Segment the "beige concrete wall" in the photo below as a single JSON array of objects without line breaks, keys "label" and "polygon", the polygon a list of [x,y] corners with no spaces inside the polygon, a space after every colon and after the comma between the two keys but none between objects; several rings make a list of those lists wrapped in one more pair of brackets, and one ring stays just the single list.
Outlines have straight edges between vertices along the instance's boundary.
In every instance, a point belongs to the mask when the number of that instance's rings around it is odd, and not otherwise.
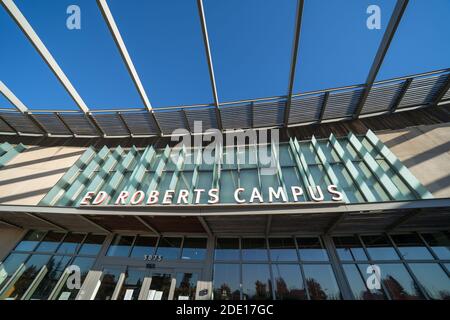
[{"label": "beige concrete wall", "polygon": [[377,135],[395,154],[410,170],[419,180],[434,196],[439,198],[450,197],[450,123],[445,124],[420,126],[400,130],[390,131],[376,132]]},{"label": "beige concrete wall", "polygon": [[9,162],[0,172],[0,203],[5,204],[28,205],[36,205],[57,182],[63,175],[75,162],[85,150],[85,148],[77,147],[48,147],[28,146],[28,149],[18,155]]},{"label": "beige concrete wall", "polygon": [[0,225],[0,261],[2,261],[14,247],[18,241],[22,238],[25,233],[25,231],[19,229],[7,227]]}]

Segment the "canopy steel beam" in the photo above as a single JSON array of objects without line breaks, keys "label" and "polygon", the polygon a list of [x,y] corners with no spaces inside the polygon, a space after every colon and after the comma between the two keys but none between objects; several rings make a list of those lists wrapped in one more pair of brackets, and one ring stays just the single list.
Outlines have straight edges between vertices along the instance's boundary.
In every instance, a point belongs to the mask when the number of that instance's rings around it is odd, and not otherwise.
[{"label": "canopy steel beam", "polygon": [[292,99],[293,91],[295,76],[295,72],[297,63],[298,51],[301,29],[302,17],[304,4],[304,0],[298,0],[297,7],[296,17],[295,30],[294,41],[292,50],[291,65],[289,78],[289,82],[287,100],[285,109],[284,120],[284,125],[287,127],[289,119],[290,110]]},{"label": "canopy steel beam", "polygon": [[222,130],[223,125],[222,124],[221,116],[219,106],[219,102],[214,72],[211,52],[207,28],[205,15],[204,11],[203,2],[202,0],[197,0],[198,9],[202,30],[203,39],[204,43],[206,56],[208,64],[209,70],[210,79],[212,91],[216,113],[216,118],[218,129]]},{"label": "canopy steel beam", "polygon": [[409,0],[398,0],[392,14],[385,32],[382,39],[381,43],[379,47],[365,83],[365,87],[354,113],[354,118],[358,118],[367,99],[371,89],[375,81],[376,77],[385,57],[398,26],[405,11],[408,4]]},{"label": "canopy steel beam", "polygon": [[1,81],[0,82],[0,93],[2,93],[6,98],[9,101],[22,113],[24,113],[28,112],[28,109],[22,101]]},{"label": "canopy steel beam", "polygon": [[21,29],[50,68],[75,102],[82,111],[86,113],[89,109],[70,81],[67,77],[54,58],[22,13],[12,0],[0,0],[5,9]]}]

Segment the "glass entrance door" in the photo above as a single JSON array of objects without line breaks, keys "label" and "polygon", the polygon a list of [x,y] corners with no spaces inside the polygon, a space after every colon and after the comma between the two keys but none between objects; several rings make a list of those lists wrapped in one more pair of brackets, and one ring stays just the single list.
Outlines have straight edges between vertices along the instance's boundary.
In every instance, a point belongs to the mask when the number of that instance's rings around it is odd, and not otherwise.
[{"label": "glass entrance door", "polygon": [[158,271],[154,271],[152,274],[150,288],[147,298],[147,300],[172,300],[174,287],[174,282],[173,273],[167,273]]}]

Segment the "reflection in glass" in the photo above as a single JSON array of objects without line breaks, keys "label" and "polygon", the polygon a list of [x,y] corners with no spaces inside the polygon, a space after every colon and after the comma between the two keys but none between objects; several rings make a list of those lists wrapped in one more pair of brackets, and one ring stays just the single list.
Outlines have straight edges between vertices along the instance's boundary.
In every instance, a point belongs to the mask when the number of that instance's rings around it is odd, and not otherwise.
[{"label": "reflection in glass", "polygon": [[325,249],[324,249],[320,240],[318,237],[311,237],[305,238],[297,238],[297,244],[299,249],[300,259],[304,261],[328,261],[328,255]]},{"label": "reflection in glass", "polygon": [[398,235],[393,235],[391,236],[393,240],[397,246],[401,254],[403,259],[410,259],[408,260],[415,259],[433,259],[433,258],[429,251],[421,240],[418,235],[414,234],[402,234]]},{"label": "reflection in glass", "polygon": [[23,254],[11,253],[5,261],[0,264],[0,290],[1,290],[3,286],[7,283],[12,276],[24,262],[29,256],[28,254]]},{"label": "reflection in glass", "polygon": [[214,300],[240,300],[240,264],[215,264],[214,267],[213,287],[214,293]]},{"label": "reflection in glass", "polygon": [[138,236],[136,239],[131,253],[131,257],[135,258],[139,258],[143,259],[145,254],[146,255],[153,255],[155,252],[156,247],[158,238],[156,237],[142,236]]},{"label": "reflection in glass", "polygon": [[242,241],[242,259],[250,261],[261,260],[268,260],[268,256],[266,242],[266,238],[243,238]]},{"label": "reflection in glass", "polygon": [[129,254],[134,238],[133,236],[128,236],[116,235],[109,248],[107,254],[107,256],[116,256],[127,257]]},{"label": "reflection in glass", "polygon": [[335,237],[333,238],[339,259],[342,261],[350,261],[367,260],[366,255],[359,240],[356,236],[344,236],[340,237]]},{"label": "reflection in glass", "polygon": [[215,260],[239,260],[239,239],[237,238],[218,238],[216,242],[215,255]]},{"label": "reflection in glass", "polygon": [[164,237],[160,239],[157,251],[157,254],[163,256],[164,261],[165,260],[171,260],[178,259],[180,254],[181,240],[183,239],[176,237]]},{"label": "reflection in glass", "polygon": [[[80,268],[80,284],[82,285],[89,271],[93,265],[95,259],[93,258],[77,257],[79,258],[75,258],[71,265],[76,266]],[[55,297],[58,300],[74,300],[78,293],[79,289],[71,287],[70,289],[68,286],[68,281],[63,281],[63,285],[61,289],[56,292]],[[65,278],[68,278],[69,274],[67,274],[65,274]],[[69,275],[74,275],[72,273]]]},{"label": "reflection in glass", "polygon": [[42,239],[44,237],[45,233],[44,231],[29,231],[20,243],[16,246],[15,250],[18,251],[33,251],[37,245]]},{"label": "reflection in glass", "polygon": [[69,233],[64,239],[64,240],[57,250],[57,253],[68,254],[73,254],[75,253],[77,248],[84,238],[86,234],[76,233]]},{"label": "reflection in glass", "polygon": [[79,254],[92,255],[96,255],[99,253],[103,243],[105,239],[105,235],[101,235],[89,234],[80,249]]},{"label": "reflection in glass", "polygon": [[269,244],[271,260],[274,261],[297,261],[298,259],[295,244],[293,238],[269,238]]},{"label": "reflection in glass", "polygon": [[220,202],[223,203],[235,203],[234,194],[235,189],[237,189],[238,185],[238,174],[237,170],[222,170],[220,176],[219,188],[220,192],[219,194]]},{"label": "reflection in glass", "polygon": [[303,283],[303,279],[301,273],[300,266],[295,264],[272,264],[272,271],[274,283],[275,295],[277,300],[306,300],[307,296],[305,288]]},{"label": "reflection in glass", "polygon": [[153,273],[150,288],[151,292],[153,290],[156,292],[153,296],[153,300],[167,300],[169,295],[170,287],[172,282],[172,278],[171,274]]},{"label": "reflection in glass", "polygon": [[194,300],[195,298],[197,284],[198,278],[198,273],[177,273],[176,278],[176,286],[174,294],[174,300]]},{"label": "reflection in glass", "polygon": [[371,235],[369,236],[361,236],[362,239],[372,260],[398,260],[399,258],[396,252],[388,238],[384,235]]},{"label": "reflection in glass", "polygon": [[426,233],[422,234],[423,237],[428,244],[439,259],[441,259],[450,260],[450,238],[449,233],[445,232],[437,232],[435,233]]},{"label": "reflection in glass", "polygon": [[443,270],[440,265],[433,263],[413,263],[408,265],[428,295],[431,299],[446,300],[450,300],[450,279],[448,275]]},{"label": "reflection in glass", "polygon": [[271,291],[269,287],[270,277],[269,265],[265,264],[242,264],[242,282],[243,300],[265,300],[272,299]]},{"label": "reflection in glass", "polygon": [[349,284],[352,291],[355,299],[360,300],[382,300],[386,299],[386,297],[381,289],[373,289],[369,290],[366,285],[366,280],[370,275],[366,273],[367,265],[344,264],[343,268]]},{"label": "reflection in glass", "polygon": [[103,272],[100,286],[97,293],[95,297],[95,300],[111,300],[113,294],[121,273],[122,273],[122,270],[117,268],[107,268],[109,269],[104,269]]},{"label": "reflection in glass", "polygon": [[332,269],[330,265],[320,265],[305,264],[303,267],[306,280],[306,286],[309,293],[310,299],[315,300],[337,300],[341,299],[341,295]]},{"label": "reflection in glass", "polygon": [[397,300],[407,300],[422,299],[424,298],[420,291],[418,286],[411,277],[407,271],[403,264],[380,264],[379,266],[381,269],[381,278],[384,285],[389,292],[392,299]]},{"label": "reflection in glass", "polygon": [[64,236],[64,233],[60,232],[55,232],[51,231],[46,234],[46,235],[37,248],[36,251],[43,252],[54,252],[58,246]]},{"label": "reflection in glass", "polygon": [[128,270],[125,274],[125,279],[123,284],[121,288],[117,300],[137,300],[140,292],[143,281],[147,273],[145,270],[132,269],[128,269]]},{"label": "reflection in glass", "polygon": [[193,260],[203,260],[205,259],[206,251],[207,239],[205,238],[185,238],[183,243],[182,258],[182,259]]},{"label": "reflection in glass", "polygon": [[252,191],[255,187],[259,189],[259,185],[258,170],[256,169],[243,169],[245,170],[240,170],[239,175],[239,187],[246,189],[241,194],[240,198],[243,199],[249,200],[251,196]]},{"label": "reflection in glass", "polygon": [[42,268],[47,262],[51,256],[45,255],[33,255],[25,264],[12,282],[6,287],[2,290],[2,294],[0,295],[0,299],[21,299],[24,294],[29,287],[32,283]]}]

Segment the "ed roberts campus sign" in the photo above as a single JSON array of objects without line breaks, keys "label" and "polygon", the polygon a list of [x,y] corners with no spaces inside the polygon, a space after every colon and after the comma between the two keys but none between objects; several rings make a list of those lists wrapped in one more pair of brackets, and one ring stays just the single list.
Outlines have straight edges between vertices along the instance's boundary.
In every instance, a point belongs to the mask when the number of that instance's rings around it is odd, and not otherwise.
[{"label": "ed roberts campus sign", "polygon": [[[208,198],[206,203],[211,205],[220,203],[220,194],[218,188],[213,188],[208,190],[202,189],[193,189],[192,192],[186,189],[182,189],[176,194],[176,190],[167,190],[162,194],[154,189],[147,193],[141,190],[138,190],[132,193],[123,189],[114,201],[110,203],[111,196],[106,191],[94,192],[87,192],[82,199],[79,205],[96,205],[111,204],[119,206],[122,205],[155,205],[159,203],[163,205],[182,204],[191,204],[190,198],[193,204],[200,204],[202,195],[207,195]],[[325,189],[320,186],[308,186],[306,190],[298,186],[293,186],[289,188],[278,187],[278,188],[269,187],[265,199],[258,188],[253,188],[250,194],[245,197],[246,192],[245,188],[236,188],[233,193],[235,203],[239,204],[250,203],[257,203],[288,202],[289,197],[294,202],[301,202],[303,195],[307,192],[310,198],[315,202],[320,202],[325,200],[324,192],[329,193],[332,201],[343,201],[343,194],[338,189],[336,185],[328,185]]]}]

